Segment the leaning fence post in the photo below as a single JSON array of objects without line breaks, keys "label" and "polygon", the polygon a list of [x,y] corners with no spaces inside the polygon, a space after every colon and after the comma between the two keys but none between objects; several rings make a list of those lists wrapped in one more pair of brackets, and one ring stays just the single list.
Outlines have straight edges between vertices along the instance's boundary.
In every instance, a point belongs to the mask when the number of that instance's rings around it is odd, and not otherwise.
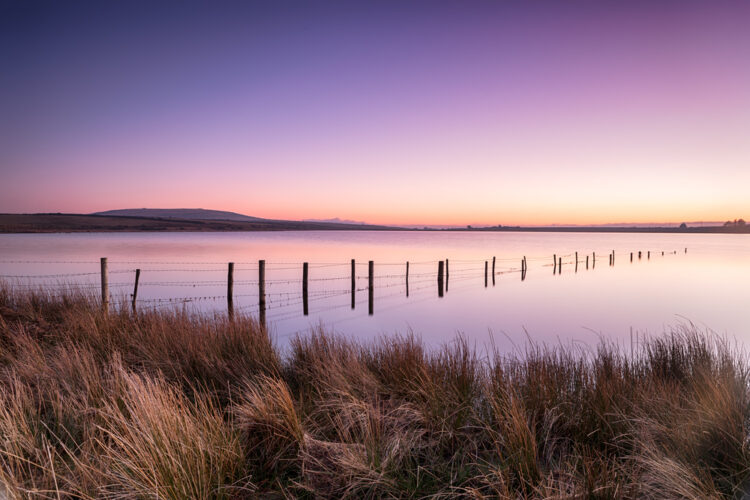
[{"label": "leaning fence post", "polygon": [[258,265],[259,274],[258,272],[259,296],[259,319],[262,326],[265,327],[266,325],[266,309],[265,286],[265,260],[259,260]]},{"label": "leaning fence post", "polygon": [[234,263],[229,261],[228,266],[227,291],[227,300],[228,314],[231,318],[234,312],[233,303],[233,294],[234,272]]},{"label": "leaning fence post", "polygon": [[140,269],[136,269],[135,278],[134,289],[132,297],[132,309],[134,313],[136,310],[137,295],[138,289],[139,279],[141,270]]},{"label": "leaning fence post", "polygon": [[103,256],[100,260],[101,274],[101,292],[102,308],[105,313],[107,313],[109,308],[109,298],[108,279],[107,258]]},{"label": "leaning fence post", "polygon": [[303,304],[303,315],[307,316],[309,311],[308,310],[308,263],[304,261],[303,266],[303,278],[302,282]]},{"label": "leaning fence post", "polygon": [[374,312],[374,261],[368,261],[368,314],[373,316]]}]

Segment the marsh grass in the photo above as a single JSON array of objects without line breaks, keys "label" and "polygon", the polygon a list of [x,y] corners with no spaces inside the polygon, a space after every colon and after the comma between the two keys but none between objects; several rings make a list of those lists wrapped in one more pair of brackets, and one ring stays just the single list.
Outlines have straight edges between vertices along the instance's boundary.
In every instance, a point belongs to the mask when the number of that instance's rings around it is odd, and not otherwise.
[{"label": "marsh grass", "polygon": [[524,352],[508,356],[495,349],[481,358],[463,336],[438,349],[429,349],[414,335],[383,337],[366,344],[319,330],[294,338],[283,358],[265,330],[253,318],[200,315],[177,311],[131,313],[126,306],[104,314],[94,299],[73,290],[59,297],[40,292],[20,293],[0,287],[0,493],[10,498],[255,498],[259,497],[362,498],[735,498],[749,476],[748,427],[750,410],[747,356],[721,337],[683,325],[662,336],[649,339],[631,354],[606,341],[590,349],[529,344]]}]

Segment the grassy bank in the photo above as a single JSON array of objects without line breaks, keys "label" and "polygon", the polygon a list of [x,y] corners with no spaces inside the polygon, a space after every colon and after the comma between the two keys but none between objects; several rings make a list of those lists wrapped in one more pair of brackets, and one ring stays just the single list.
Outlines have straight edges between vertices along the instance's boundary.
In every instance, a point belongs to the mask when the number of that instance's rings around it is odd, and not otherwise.
[{"label": "grassy bank", "polygon": [[201,317],[172,312],[102,314],[94,300],[72,293],[62,299],[38,294],[15,294],[0,288],[0,483],[9,498],[253,498],[260,497],[361,498],[733,498],[747,479],[750,460],[748,449],[748,374],[745,357],[716,337],[686,328],[650,341],[632,356],[607,343],[591,349],[529,347],[522,356],[491,355],[482,357],[461,337],[439,350],[428,350],[413,336],[381,338],[365,345],[321,332],[297,338],[283,359],[265,332],[250,318]]}]

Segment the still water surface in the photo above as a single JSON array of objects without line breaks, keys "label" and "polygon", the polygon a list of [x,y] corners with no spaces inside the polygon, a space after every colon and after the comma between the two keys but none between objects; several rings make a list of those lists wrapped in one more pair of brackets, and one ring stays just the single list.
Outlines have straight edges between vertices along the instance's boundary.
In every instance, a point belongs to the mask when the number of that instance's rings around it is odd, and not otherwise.
[{"label": "still water surface", "polygon": [[[235,310],[247,314],[258,315],[258,259],[266,260],[266,319],[281,346],[289,336],[319,326],[361,339],[413,330],[431,345],[448,341],[460,332],[481,346],[491,340],[504,351],[523,344],[527,337],[544,343],[571,342],[595,343],[601,336],[629,345],[632,331],[657,335],[675,324],[691,322],[746,343],[750,342],[750,235],[421,232],[261,232],[257,233],[117,233],[0,235],[0,273],[5,281],[22,289],[42,285],[56,291],[73,282],[99,294],[99,257],[108,257],[111,289],[115,301],[129,301],[136,267],[141,269],[138,309],[179,307],[202,312],[226,312],[227,262],[235,262]],[[449,258],[447,292],[438,297],[437,261]],[[303,316],[302,291],[302,262],[309,262],[309,316]],[[368,261],[373,260],[375,273],[373,315],[368,314]],[[351,258],[356,260],[355,309],[351,308]],[[551,265],[553,253],[563,257],[561,273]],[[405,262],[410,261],[409,293],[406,297]],[[522,256],[527,258],[528,270],[523,281],[520,270]],[[493,256],[497,259],[494,286],[491,274]],[[615,265],[610,267],[608,255],[615,250]],[[490,271],[486,288],[484,274],[486,260]],[[577,272],[574,263],[577,250],[579,262]]]}]

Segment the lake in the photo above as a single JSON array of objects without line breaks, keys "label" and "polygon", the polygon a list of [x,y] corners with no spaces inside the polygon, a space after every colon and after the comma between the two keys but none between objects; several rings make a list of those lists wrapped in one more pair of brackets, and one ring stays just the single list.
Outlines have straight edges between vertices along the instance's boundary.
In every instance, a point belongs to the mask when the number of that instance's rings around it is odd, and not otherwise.
[{"label": "lake", "polygon": [[[502,350],[511,350],[529,338],[542,342],[580,342],[590,345],[603,337],[629,345],[632,332],[659,334],[676,324],[690,322],[744,342],[750,341],[750,235],[688,234],[469,232],[415,232],[326,231],[315,232],[0,234],[0,274],[7,283],[24,290],[42,285],[57,292],[72,283],[98,295],[100,257],[108,257],[110,289],[115,303],[130,301],[136,267],[141,270],[137,307],[142,310],[176,307],[194,311],[226,313],[227,307],[227,262],[235,262],[234,306],[237,313],[258,315],[258,260],[265,260],[266,321],[281,346],[291,335],[320,326],[360,339],[413,331],[431,345],[451,340],[459,331],[480,346],[492,340]],[[437,278],[438,260],[449,260],[447,288],[440,298]],[[309,262],[308,315],[303,315],[302,262]],[[368,263],[374,261],[373,314],[368,313]],[[351,258],[356,263],[355,308],[351,307]],[[552,266],[554,254],[564,261],[560,270]],[[406,262],[410,261],[408,298],[405,279]],[[522,279],[521,260],[525,255],[528,269]],[[615,265],[609,265],[609,253],[615,252]],[[492,257],[496,257],[494,283],[492,279]],[[490,273],[485,287],[485,260]]]}]

